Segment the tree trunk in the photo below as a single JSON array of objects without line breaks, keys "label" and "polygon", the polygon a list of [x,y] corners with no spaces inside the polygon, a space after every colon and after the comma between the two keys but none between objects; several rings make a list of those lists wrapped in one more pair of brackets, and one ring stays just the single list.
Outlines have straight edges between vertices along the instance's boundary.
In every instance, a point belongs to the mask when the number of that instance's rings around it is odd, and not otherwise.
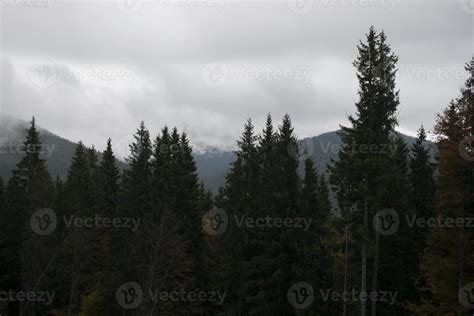
[{"label": "tree trunk", "polygon": [[[377,292],[378,273],[379,259],[379,252],[380,236],[378,232],[376,230],[375,235],[376,239],[375,250],[374,262],[373,271],[373,276],[372,291],[373,293]],[[376,316],[377,301],[375,300],[371,302],[371,314],[372,316]]]},{"label": "tree trunk", "polygon": [[[346,225],[345,240],[345,259],[344,278],[344,293],[348,292],[347,291],[348,275],[348,259],[349,239],[349,224]],[[343,316],[347,316],[347,302],[345,299],[343,302]]]},{"label": "tree trunk", "polygon": [[[367,253],[368,229],[368,213],[367,202],[365,202],[364,211],[364,235],[362,247],[362,261],[361,284],[361,294],[366,295],[362,293],[367,293]],[[361,316],[366,316],[366,300],[361,300]]]},{"label": "tree trunk", "polygon": [[459,277],[458,294],[460,290],[464,285],[464,229],[460,227],[459,251]]}]

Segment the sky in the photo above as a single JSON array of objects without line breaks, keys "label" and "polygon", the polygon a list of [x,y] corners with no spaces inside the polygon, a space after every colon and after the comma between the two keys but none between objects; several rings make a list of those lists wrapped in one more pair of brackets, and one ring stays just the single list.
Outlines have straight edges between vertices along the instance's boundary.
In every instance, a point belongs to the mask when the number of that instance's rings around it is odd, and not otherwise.
[{"label": "sky", "polygon": [[474,1],[470,0],[234,0],[1,0],[0,47],[1,96],[0,113],[27,120],[35,116],[39,125],[67,139],[103,149],[108,136],[112,138],[119,155],[126,155],[126,146],[142,120],[154,137],[165,124],[186,132],[195,148],[213,147],[233,149],[247,119],[252,117],[257,131],[261,130],[267,114],[271,113],[277,126],[286,112],[290,115],[299,139],[338,129],[340,124],[347,125],[347,117],[355,112],[358,83],[352,63],[357,56],[357,46],[372,24],[378,30],[384,30],[392,49],[399,57],[397,82],[401,103],[398,111],[399,131],[413,136],[421,124],[431,131],[437,114],[458,96],[468,74],[463,68],[474,52]]}]

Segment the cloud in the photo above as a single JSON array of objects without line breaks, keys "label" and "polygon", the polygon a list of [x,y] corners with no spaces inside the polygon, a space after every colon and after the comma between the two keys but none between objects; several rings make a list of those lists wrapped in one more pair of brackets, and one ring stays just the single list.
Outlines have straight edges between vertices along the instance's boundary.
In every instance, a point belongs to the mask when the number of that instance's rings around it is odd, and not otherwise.
[{"label": "cloud", "polygon": [[348,0],[318,0],[306,2],[312,6],[295,7],[295,3],[284,1],[225,1],[218,6],[191,4],[190,0],[169,2],[150,0],[139,2],[136,13],[124,12],[116,2],[56,1],[50,6],[11,6],[11,0],[2,7],[2,96],[0,111],[25,119],[35,115],[41,125],[66,138],[103,148],[107,137],[120,140],[132,134],[142,119],[155,135],[163,125],[174,126],[186,131],[194,144],[233,147],[245,120],[251,116],[257,125],[262,125],[266,114],[271,112],[276,122],[287,112],[292,116],[298,135],[302,138],[338,128],[340,124],[347,124],[347,115],[354,112],[354,103],[357,97],[357,83],[352,63],[357,53],[356,46],[372,24],[386,31],[391,46],[400,57],[398,82],[402,102],[399,113],[400,128],[413,134],[421,124],[431,129],[436,114],[456,96],[463,83],[463,67],[472,54],[472,16],[455,1],[380,1]]}]

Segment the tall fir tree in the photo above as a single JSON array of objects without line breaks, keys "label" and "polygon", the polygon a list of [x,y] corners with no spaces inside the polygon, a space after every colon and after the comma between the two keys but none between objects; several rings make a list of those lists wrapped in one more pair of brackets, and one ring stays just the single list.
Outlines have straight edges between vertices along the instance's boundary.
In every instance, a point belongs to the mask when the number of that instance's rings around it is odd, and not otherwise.
[{"label": "tall fir tree", "polygon": [[[342,127],[340,134],[342,142],[342,149],[339,153],[339,160],[331,167],[332,177],[332,184],[338,188],[337,196],[339,204],[348,212],[348,208],[355,208],[356,212],[351,215],[353,235],[360,250],[353,249],[355,254],[360,253],[361,258],[360,271],[360,291],[367,293],[372,282],[372,291],[376,291],[384,286],[378,282],[380,263],[380,240],[377,232],[373,231],[369,223],[377,211],[389,206],[382,204],[389,192],[386,188],[389,181],[385,176],[385,172],[391,163],[389,152],[382,150],[391,144],[390,137],[397,123],[396,112],[399,103],[398,92],[395,88],[396,64],[398,59],[392,52],[390,47],[386,42],[385,32],[376,33],[375,27],[371,27],[366,37],[366,41],[359,44],[358,49],[359,54],[354,64],[357,70],[357,77],[359,81],[359,98],[356,104],[357,111],[355,116],[348,116],[352,127]],[[371,310],[371,314],[375,315],[377,308],[375,301],[369,302],[361,300],[359,307],[360,314],[364,316]],[[373,260],[373,270],[369,272],[369,259]],[[374,248],[374,256],[369,256],[369,248]]]}]

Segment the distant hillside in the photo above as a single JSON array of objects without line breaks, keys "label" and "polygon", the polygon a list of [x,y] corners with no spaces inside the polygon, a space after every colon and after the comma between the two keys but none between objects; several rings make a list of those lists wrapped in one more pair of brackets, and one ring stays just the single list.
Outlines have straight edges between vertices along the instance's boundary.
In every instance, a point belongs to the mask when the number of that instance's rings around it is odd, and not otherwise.
[{"label": "distant hillside", "polygon": [[[331,159],[337,159],[341,144],[341,140],[337,131],[333,131],[322,134],[318,136],[303,139],[299,141],[300,154],[303,154],[305,149],[307,153],[315,162],[317,167],[320,172],[326,172],[327,166],[331,161]],[[230,152],[223,152],[219,154],[214,153],[212,157],[196,157],[197,163],[199,167],[205,170],[202,179],[207,186],[214,192],[218,190],[218,188],[224,184],[227,167],[231,164],[234,159],[234,154]],[[409,147],[411,147],[416,138],[404,134],[400,134]],[[436,151],[433,144],[429,142],[431,149],[432,157],[434,157]],[[303,171],[303,162],[300,158],[300,170]],[[290,154],[294,154],[289,150]]]},{"label": "distant hillside", "polygon": [[[12,171],[21,158],[21,154],[19,150],[24,139],[25,131],[29,124],[28,122],[8,116],[0,116],[0,177],[9,178]],[[194,154],[200,180],[212,191],[216,192],[220,186],[224,184],[226,174],[235,157],[233,152],[226,151],[216,152],[215,149]],[[66,176],[74,153],[76,144],[39,127],[44,148],[42,156],[47,160],[50,173],[54,178],[58,175],[62,177]],[[336,132],[328,132],[315,137],[304,139],[300,141],[300,147],[305,148],[308,154],[313,158],[319,170],[325,172],[332,157],[335,160],[342,142]],[[411,146],[415,139],[412,137],[401,134],[407,144]],[[118,160],[119,168],[124,169],[126,164]],[[433,156],[435,151],[433,144],[431,144]]]},{"label": "distant hillside", "polygon": [[[20,150],[25,137],[25,132],[30,123],[28,122],[8,116],[1,115],[0,118],[0,177],[6,178],[10,177],[12,171],[20,160],[22,156]],[[41,127],[38,127],[43,145],[42,158],[46,159],[50,173],[54,177],[58,176],[65,177],[71,162],[77,144],[54,134]],[[118,160],[118,167],[123,169],[126,165]]]}]

